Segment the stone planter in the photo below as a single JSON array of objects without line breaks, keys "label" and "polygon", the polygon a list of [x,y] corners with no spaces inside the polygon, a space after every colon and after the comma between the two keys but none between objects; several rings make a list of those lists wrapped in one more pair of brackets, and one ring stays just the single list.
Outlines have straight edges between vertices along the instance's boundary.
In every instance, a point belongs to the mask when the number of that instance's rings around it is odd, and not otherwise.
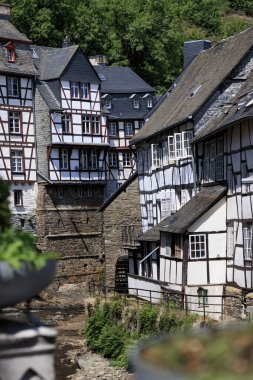
[{"label": "stone planter", "polygon": [[29,269],[24,265],[18,270],[13,269],[7,262],[0,262],[0,308],[13,306],[17,303],[30,299],[36,295],[48,286],[52,281],[54,277],[56,268],[56,264],[54,260],[49,260],[43,268],[39,270],[33,270]]}]

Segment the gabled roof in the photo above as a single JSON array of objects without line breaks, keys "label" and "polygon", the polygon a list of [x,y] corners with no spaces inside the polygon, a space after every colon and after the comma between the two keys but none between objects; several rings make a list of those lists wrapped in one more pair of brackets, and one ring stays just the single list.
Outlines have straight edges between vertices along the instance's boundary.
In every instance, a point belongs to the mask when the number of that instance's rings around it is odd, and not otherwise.
[{"label": "gabled roof", "polygon": [[131,145],[159,134],[169,128],[187,121],[191,119],[212,94],[246,55],[253,46],[253,27],[234,36],[220,42],[214,47],[199,53],[197,57],[192,61],[177,83],[176,87],[167,98],[156,112],[151,117],[145,125],[131,140]]},{"label": "gabled roof", "polygon": [[125,93],[129,94],[147,92],[155,92],[155,89],[149,85],[141,78],[129,67],[118,67],[102,65],[95,65],[94,68],[97,72],[99,76],[102,81],[101,86],[101,93]]},{"label": "gabled roof", "polygon": [[158,229],[162,231],[174,233],[182,233],[186,232],[189,227],[204,214],[213,206],[225,195],[227,191],[226,187],[218,185],[214,186],[203,187],[199,193],[198,193],[188,202],[174,214],[165,219],[160,225]]},{"label": "gabled roof", "polygon": [[37,46],[33,46],[36,52],[40,59],[35,61],[39,68],[40,74],[40,80],[50,80],[55,79],[60,77],[66,68],[72,58],[77,51],[79,47],[78,45],[62,48],[54,48]]},{"label": "gabled roof", "polygon": [[30,44],[31,42],[26,36],[25,34],[21,33],[6,19],[0,19],[0,39],[9,40],[14,41],[12,42],[17,42],[21,43]]},{"label": "gabled roof", "polygon": [[227,189],[222,186],[218,185],[214,186],[203,187],[200,192],[196,194],[196,195],[174,214],[166,218],[154,227],[145,233],[141,235],[138,239],[140,241],[160,241],[160,231],[175,233],[182,233],[186,232],[189,227],[199,218],[204,214],[222,198],[226,193]]}]

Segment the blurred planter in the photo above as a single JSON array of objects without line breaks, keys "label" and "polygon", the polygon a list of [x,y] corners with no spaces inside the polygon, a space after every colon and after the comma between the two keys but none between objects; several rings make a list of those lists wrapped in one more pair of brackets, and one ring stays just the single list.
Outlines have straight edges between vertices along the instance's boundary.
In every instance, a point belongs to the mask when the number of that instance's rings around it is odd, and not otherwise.
[{"label": "blurred planter", "polygon": [[44,289],[53,281],[56,269],[56,262],[53,260],[49,260],[42,269],[38,270],[32,269],[30,268],[24,263],[20,269],[14,269],[6,262],[0,261],[0,307],[8,307],[13,306],[17,303],[30,299],[36,295]]},{"label": "blurred planter", "polygon": [[252,380],[253,376],[253,325],[244,323],[204,330],[169,336],[152,340],[138,347],[132,354],[130,360],[130,364],[136,376],[136,380],[220,380]]}]

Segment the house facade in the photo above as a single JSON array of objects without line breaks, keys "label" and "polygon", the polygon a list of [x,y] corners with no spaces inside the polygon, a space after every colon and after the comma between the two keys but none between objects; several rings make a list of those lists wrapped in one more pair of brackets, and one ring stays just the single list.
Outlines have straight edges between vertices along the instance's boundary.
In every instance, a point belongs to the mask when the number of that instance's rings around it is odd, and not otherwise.
[{"label": "house facade", "polygon": [[143,80],[129,67],[120,67],[106,66],[106,64],[98,62],[93,66],[101,79],[101,93],[102,103],[107,111],[108,135],[109,146],[107,160],[107,176],[106,199],[132,175],[136,171],[135,158],[135,150],[129,148],[129,141],[143,126],[147,115],[153,108],[157,101],[155,90]]},{"label": "house facade", "polygon": [[24,228],[30,231],[34,231],[35,221],[36,175],[35,131],[34,126],[33,94],[34,90],[34,79],[37,73],[32,60],[31,41],[24,35],[17,30],[9,21],[10,15],[10,7],[0,3],[0,89],[0,166],[1,177],[10,184],[10,207],[12,215],[12,223],[19,228]]},{"label": "house facade", "polygon": [[253,34],[253,29],[248,29],[197,55],[186,68],[178,80],[177,84],[143,128],[130,142],[136,146],[138,154],[138,170],[143,234],[139,238],[142,248],[138,253],[130,256],[132,272],[129,276],[129,288],[143,288],[143,298],[151,291],[164,292],[174,291],[183,298],[185,307],[201,313],[208,305],[208,312],[217,319],[224,311],[226,300],[221,296],[226,295],[228,286],[240,291],[244,298],[252,290],[252,219],[251,196],[252,145],[251,141],[252,115],[251,103],[253,56],[251,39]]}]

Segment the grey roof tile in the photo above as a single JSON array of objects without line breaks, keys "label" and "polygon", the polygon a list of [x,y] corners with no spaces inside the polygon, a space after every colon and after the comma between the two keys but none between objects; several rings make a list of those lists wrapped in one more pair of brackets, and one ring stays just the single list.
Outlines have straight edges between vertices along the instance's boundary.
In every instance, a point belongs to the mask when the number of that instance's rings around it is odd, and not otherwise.
[{"label": "grey roof tile", "polygon": [[175,233],[183,233],[200,217],[204,214],[226,194],[227,188],[222,186],[218,185],[216,186],[211,186],[203,187],[199,193],[198,193],[188,202],[175,213],[162,221],[154,227],[139,237],[139,241],[160,241],[160,231]]},{"label": "grey roof tile", "polygon": [[9,40],[15,42],[19,42],[23,43],[30,44],[31,42],[26,36],[25,34],[21,33],[15,28],[13,24],[6,19],[0,19],[0,39]]},{"label": "grey roof tile", "polygon": [[37,74],[37,71],[33,63],[32,54],[30,47],[30,46],[25,45],[21,44],[16,44],[16,62],[8,62],[8,60],[6,54],[6,48],[0,44],[0,70],[1,72],[5,72],[12,73],[16,75],[29,75],[33,76]]},{"label": "grey roof tile", "polygon": [[132,94],[130,93],[151,92],[155,92],[154,88],[149,85],[141,78],[129,67],[119,67],[100,65],[93,66],[102,80],[101,87],[101,93],[127,93]]},{"label": "grey roof tile", "polygon": [[40,80],[50,80],[55,79],[60,77],[67,66],[71,59],[79,48],[80,47],[76,45],[64,48],[55,48],[36,46],[32,46],[35,50],[39,57],[39,60],[36,59],[35,61],[39,68],[40,74]]},{"label": "grey roof tile", "polygon": [[51,111],[62,111],[61,105],[58,99],[57,99],[52,91],[46,82],[38,80],[36,82],[36,86],[39,91],[43,97]]},{"label": "grey roof tile", "polygon": [[[135,109],[133,106],[133,99],[130,99],[129,96],[115,97],[112,96],[112,107],[109,111],[109,118],[124,119],[144,119],[145,116],[149,110],[146,105],[146,100],[141,97],[145,94],[139,95],[140,107],[139,109]],[[153,102],[156,103],[156,99],[154,95],[153,100]]]},{"label": "grey roof tile", "polygon": [[[212,48],[201,52],[191,63],[182,75],[175,88],[167,98],[161,105],[159,109],[154,113],[145,125],[131,140],[131,144],[137,143],[160,133],[169,128],[186,121],[194,115],[207,100],[215,90],[239,63],[252,47],[253,43],[253,27],[234,36],[222,41]],[[198,87],[198,91],[192,96],[193,89]]]}]

